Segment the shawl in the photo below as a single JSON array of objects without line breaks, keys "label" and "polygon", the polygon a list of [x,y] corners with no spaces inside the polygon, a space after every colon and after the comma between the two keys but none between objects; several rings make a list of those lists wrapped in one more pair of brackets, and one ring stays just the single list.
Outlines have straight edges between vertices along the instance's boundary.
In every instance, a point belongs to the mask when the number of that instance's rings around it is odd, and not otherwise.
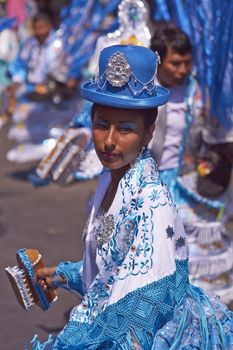
[{"label": "shawl", "polygon": [[225,333],[233,328],[232,321],[221,305],[215,308],[204,293],[196,287],[190,285],[188,279],[188,252],[184,230],[180,217],[167,188],[161,181],[154,161],[147,150],[133,167],[129,169],[119,183],[116,195],[108,212],[101,214],[98,209],[110,183],[110,172],[105,170],[100,177],[93,207],[84,232],[84,262],[61,262],[57,268],[57,273],[67,278],[67,287],[84,294],[82,303],[72,309],[68,323],[55,339],[50,339],[43,345],[33,338],[33,350],[44,349],[64,350],[85,349],[129,350],[134,349],[152,350],[181,349],[180,344],[187,348],[214,349],[209,346],[210,333],[218,327],[221,343],[217,343],[218,339],[214,338],[214,345],[223,344],[227,348]]},{"label": "shawl", "polygon": [[[77,273],[74,281],[68,285],[73,288],[76,283],[76,290],[80,292],[82,288],[85,294],[82,304],[74,308],[71,314],[69,323],[58,337],[59,348],[66,348],[64,344],[68,344],[78,349],[90,348],[96,349],[106,343],[108,348],[110,342],[119,348],[127,343],[130,349],[131,333],[137,338],[144,329],[145,343],[151,344],[155,331],[171,318],[174,307],[183,294],[187,283],[187,248],[184,230],[175,206],[168,190],[161,182],[154,162],[150,156],[149,152],[145,152],[142,157],[133,168],[130,168],[120,182],[113,202],[108,211],[97,220],[100,205],[110,183],[110,172],[105,170],[100,178],[92,210],[84,232],[84,262],[80,274],[82,274],[82,286],[77,287]],[[96,244],[95,263],[91,263],[93,248]],[[61,264],[58,269],[63,269]]]}]

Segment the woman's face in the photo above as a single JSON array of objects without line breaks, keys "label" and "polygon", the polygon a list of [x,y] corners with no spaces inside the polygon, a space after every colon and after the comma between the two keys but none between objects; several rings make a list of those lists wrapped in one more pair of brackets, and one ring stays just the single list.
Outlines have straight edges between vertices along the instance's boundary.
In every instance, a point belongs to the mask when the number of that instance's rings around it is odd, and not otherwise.
[{"label": "woman's face", "polygon": [[97,155],[104,166],[112,170],[120,169],[124,167],[128,167],[130,163],[136,160],[143,146],[147,146],[153,134],[154,126],[152,126],[146,130],[144,123],[144,117],[141,115],[139,110],[132,110],[96,105],[94,110],[93,123],[93,139]]}]

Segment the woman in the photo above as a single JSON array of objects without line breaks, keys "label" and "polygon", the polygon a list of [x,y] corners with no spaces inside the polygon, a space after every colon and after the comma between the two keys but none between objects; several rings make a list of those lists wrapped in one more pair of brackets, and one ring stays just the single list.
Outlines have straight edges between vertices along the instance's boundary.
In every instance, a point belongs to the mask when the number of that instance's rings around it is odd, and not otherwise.
[{"label": "woman", "polygon": [[56,267],[39,269],[37,273],[37,280],[44,289],[64,286],[77,291],[83,295],[83,302],[72,310],[69,322],[56,338],[41,344],[34,338],[33,349],[132,349],[155,350],[164,349],[218,349],[226,349],[232,347],[233,325],[233,315],[216,300],[210,301],[202,291],[188,283],[188,253],[185,234],[178,212],[166,187],[161,182],[154,162],[146,148],[152,137],[157,106],[161,105],[168,100],[168,90],[155,85],[157,63],[155,54],[147,48],[140,47],[115,45],[107,48],[101,52],[99,64],[99,77],[94,81],[86,83],[82,88],[83,97],[93,102],[93,138],[97,154],[105,169],[100,177],[92,211],[84,232],[84,258],[82,263],[62,262]]}]

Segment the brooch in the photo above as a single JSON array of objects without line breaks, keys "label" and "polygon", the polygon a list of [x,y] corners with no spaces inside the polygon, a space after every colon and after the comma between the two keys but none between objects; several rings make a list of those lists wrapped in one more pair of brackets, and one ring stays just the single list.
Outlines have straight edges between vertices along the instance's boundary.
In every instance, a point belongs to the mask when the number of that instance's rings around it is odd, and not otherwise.
[{"label": "brooch", "polygon": [[127,60],[123,54],[119,52],[114,53],[109,59],[106,69],[106,79],[112,86],[117,87],[121,87],[125,85],[130,79],[131,75],[131,69],[129,64]]},{"label": "brooch", "polygon": [[112,214],[107,215],[103,214],[98,218],[98,222],[97,226],[95,226],[93,230],[96,237],[97,244],[98,248],[101,248],[103,244],[107,243],[109,240],[112,234],[114,227],[114,218]]}]

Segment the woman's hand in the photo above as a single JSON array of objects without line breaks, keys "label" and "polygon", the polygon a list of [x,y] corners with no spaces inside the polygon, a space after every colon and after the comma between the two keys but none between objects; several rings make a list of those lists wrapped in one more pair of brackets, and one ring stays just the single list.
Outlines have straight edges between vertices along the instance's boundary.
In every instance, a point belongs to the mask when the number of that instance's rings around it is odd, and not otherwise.
[{"label": "woman's hand", "polygon": [[66,284],[66,279],[61,276],[59,276],[59,282],[57,281],[57,277],[55,273],[56,271],[56,266],[54,267],[45,267],[37,269],[35,275],[35,280],[37,284],[40,284],[44,291],[49,290],[53,290],[57,288],[58,288],[58,284]]}]

